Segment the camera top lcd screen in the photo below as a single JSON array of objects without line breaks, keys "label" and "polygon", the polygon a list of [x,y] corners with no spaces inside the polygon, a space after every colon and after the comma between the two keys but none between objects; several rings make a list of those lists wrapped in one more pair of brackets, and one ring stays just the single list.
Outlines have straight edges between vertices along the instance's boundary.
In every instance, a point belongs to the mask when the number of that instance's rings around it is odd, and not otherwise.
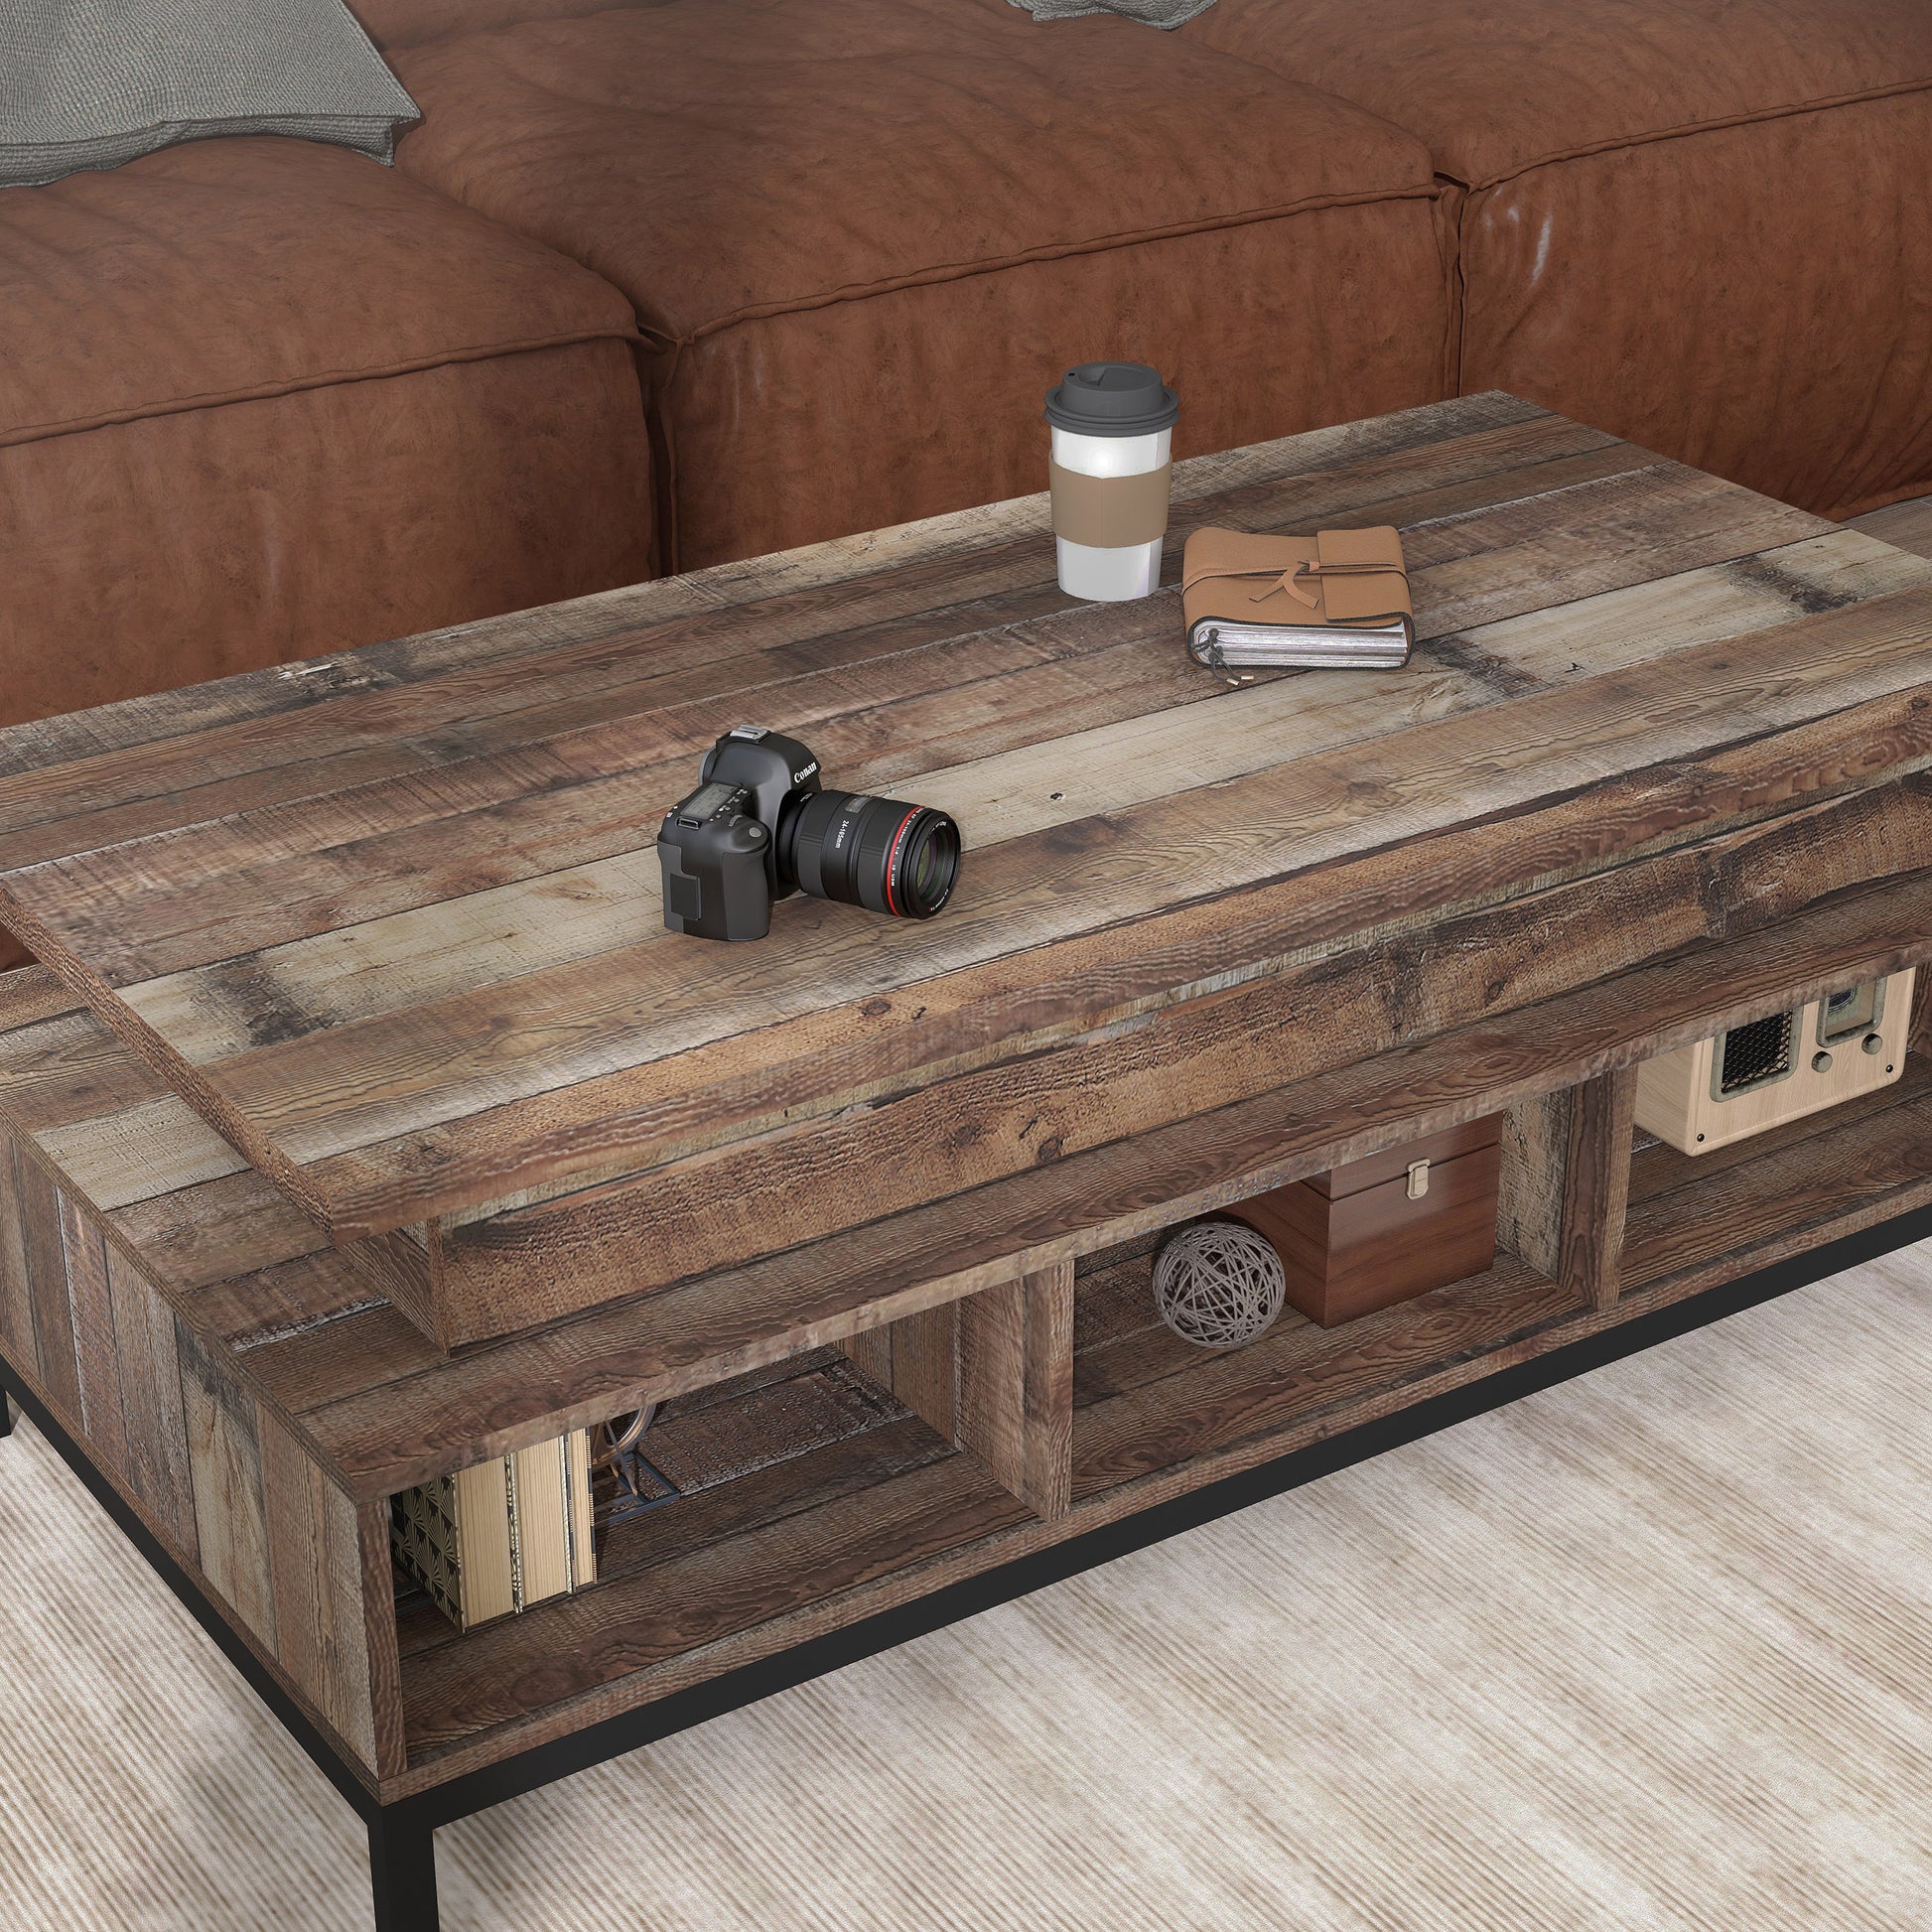
[{"label": "camera top lcd screen", "polygon": [[737,793],[740,787],[721,781],[714,781],[705,785],[681,805],[678,814],[680,818],[694,824],[705,822]]}]

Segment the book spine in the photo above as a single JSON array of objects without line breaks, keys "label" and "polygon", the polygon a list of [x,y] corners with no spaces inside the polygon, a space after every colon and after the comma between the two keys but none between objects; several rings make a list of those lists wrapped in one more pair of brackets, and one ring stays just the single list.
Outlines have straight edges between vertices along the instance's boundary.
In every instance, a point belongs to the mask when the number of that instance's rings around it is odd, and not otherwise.
[{"label": "book spine", "polygon": [[508,1529],[510,1597],[512,1612],[521,1613],[526,1606],[516,1460],[515,1456],[507,1456],[502,1462]]}]

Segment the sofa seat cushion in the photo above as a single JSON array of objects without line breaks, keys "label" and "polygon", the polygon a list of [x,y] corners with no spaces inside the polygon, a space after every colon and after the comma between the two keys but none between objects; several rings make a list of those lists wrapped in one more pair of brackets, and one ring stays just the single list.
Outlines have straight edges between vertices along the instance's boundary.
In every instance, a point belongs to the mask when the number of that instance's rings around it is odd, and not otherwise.
[{"label": "sofa seat cushion", "polygon": [[1932,412],[1923,405],[1932,366],[1932,229],[1922,212],[1932,136],[1932,7],[1919,0],[1222,0],[1181,37],[1328,88],[1408,128],[1428,143],[1439,169],[1470,189],[1461,218],[1461,388],[1504,387],[1826,515],[1849,515],[1932,485]]},{"label": "sofa seat cushion", "polygon": [[104,172],[0,195],[0,291],[10,351],[0,358],[0,519],[8,549],[0,581],[0,725],[632,581],[648,572],[648,453],[628,303],[589,271],[361,157],[304,142],[252,137],[195,143]]},{"label": "sofa seat cushion", "polygon": [[398,166],[491,216],[568,252],[625,290],[658,346],[655,401],[670,461],[671,539],[683,567],[777,548],[1043,486],[1043,391],[1069,363],[1117,355],[1161,364],[1184,397],[1177,449],[1212,449],[1436,397],[1447,379],[1448,297],[1436,183],[1423,145],[1372,115],[1263,70],[1112,17],[1039,27],[1001,0],[694,0],[469,36],[398,54],[396,68],[426,116],[399,147]]}]

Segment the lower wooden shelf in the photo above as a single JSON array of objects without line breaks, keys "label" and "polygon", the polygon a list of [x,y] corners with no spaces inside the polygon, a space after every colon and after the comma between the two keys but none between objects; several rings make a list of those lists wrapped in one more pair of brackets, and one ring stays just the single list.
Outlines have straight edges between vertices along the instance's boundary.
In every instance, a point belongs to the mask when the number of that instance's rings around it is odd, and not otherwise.
[{"label": "lower wooden shelf", "polygon": [[1659,1143],[1634,1152],[1622,1259],[1622,1293],[1627,1300],[1674,1284],[1684,1292],[1766,1265],[1932,1201],[1932,1057],[1922,1051],[1908,1061],[1899,1082],[1863,1098],[1694,1159]]},{"label": "lower wooden shelf", "polygon": [[[1134,1479],[1160,1470],[1183,1478],[1213,1450],[1248,1450],[1248,1461],[1281,1452],[1276,1438],[1349,1426],[1369,1408],[1401,1407],[1410,1384],[1431,1391],[1581,1312],[1576,1300],[1511,1256],[1483,1275],[1332,1331],[1289,1312],[1258,1344],[1212,1356],[1175,1339],[1153,1318],[1146,1250],[1102,1264],[1076,1284],[1075,1510],[1052,1524],[1037,1518],[969,1453],[828,1350],[723,1385],[700,1404],[667,1409],[656,1449],[676,1454],[680,1425],[699,1415],[709,1424],[708,1452],[730,1467],[679,1471],[694,1487],[614,1530],[594,1587],[460,1636],[420,1594],[406,1592],[397,1608],[408,1762],[416,1776],[491,1743],[501,1728],[547,1732],[676,1689],[946,1582],[939,1569],[968,1574],[1141,1505]],[[770,1421],[772,1391],[828,1376],[864,1383],[876,1399],[862,1424],[779,1439]]]},{"label": "lower wooden shelf", "polygon": [[[657,1698],[712,1674],[720,1644],[745,1633],[790,1627],[815,1611],[818,1623],[836,1623],[826,1603],[1026,1520],[1031,1514],[979,1462],[882,1392],[876,1414],[850,1433],[773,1444],[769,1461],[759,1455],[758,1390],[726,1386],[710,1409],[721,1426],[712,1447],[757,1466],[693,1471],[699,1486],[615,1528],[599,1559],[599,1582],[588,1589],[460,1635],[428,1604],[406,1598],[398,1607],[404,1727],[412,1768],[492,1727],[582,1705],[645,1672]],[[859,1372],[823,1352],[803,1365],[798,1379]],[[664,1435],[675,1437],[679,1416],[665,1416]]]},{"label": "lower wooden shelf", "polygon": [[1216,1449],[1344,1415],[1352,1423],[1371,1407],[1381,1410],[1409,1384],[1506,1348],[1583,1311],[1580,1300],[1511,1254],[1482,1274],[1333,1328],[1324,1328],[1288,1309],[1262,1339],[1226,1352],[1207,1352],[1173,1335],[1153,1311],[1150,1257],[1143,1255],[1099,1267],[1076,1284],[1076,1311],[1083,1299],[1091,1306],[1085,1348],[1075,1347],[1074,1495],[1082,1499]]}]

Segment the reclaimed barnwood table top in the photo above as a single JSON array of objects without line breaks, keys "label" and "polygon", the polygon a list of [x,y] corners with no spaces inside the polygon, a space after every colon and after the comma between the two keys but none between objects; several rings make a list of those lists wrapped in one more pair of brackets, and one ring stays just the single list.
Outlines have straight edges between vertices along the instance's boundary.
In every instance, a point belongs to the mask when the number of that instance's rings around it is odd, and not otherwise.
[{"label": "reclaimed barnwood table top", "polygon": [[[1847,887],[1920,863],[1917,775],[1932,758],[1932,564],[1505,395],[1491,393],[1178,465],[1167,581],[1189,528],[1397,523],[1411,567],[1420,642],[1406,671],[1280,673],[1233,686],[1186,658],[1175,591],[1124,606],[1079,605],[1058,593],[1042,496],[0,732],[0,917],[184,1099],[339,1243],[413,1230],[466,1307],[448,1338],[466,1341],[889,1216],[1651,961],[1777,905],[1763,878],[1724,910],[1725,841],[1767,819],[1889,787],[1904,803],[1863,823]],[[767,941],[729,947],[663,931],[654,832],[720,731],[761,723],[805,739],[832,783],[941,805],[960,822],[966,850],[954,902],[923,924],[796,897],[777,906]]]}]

